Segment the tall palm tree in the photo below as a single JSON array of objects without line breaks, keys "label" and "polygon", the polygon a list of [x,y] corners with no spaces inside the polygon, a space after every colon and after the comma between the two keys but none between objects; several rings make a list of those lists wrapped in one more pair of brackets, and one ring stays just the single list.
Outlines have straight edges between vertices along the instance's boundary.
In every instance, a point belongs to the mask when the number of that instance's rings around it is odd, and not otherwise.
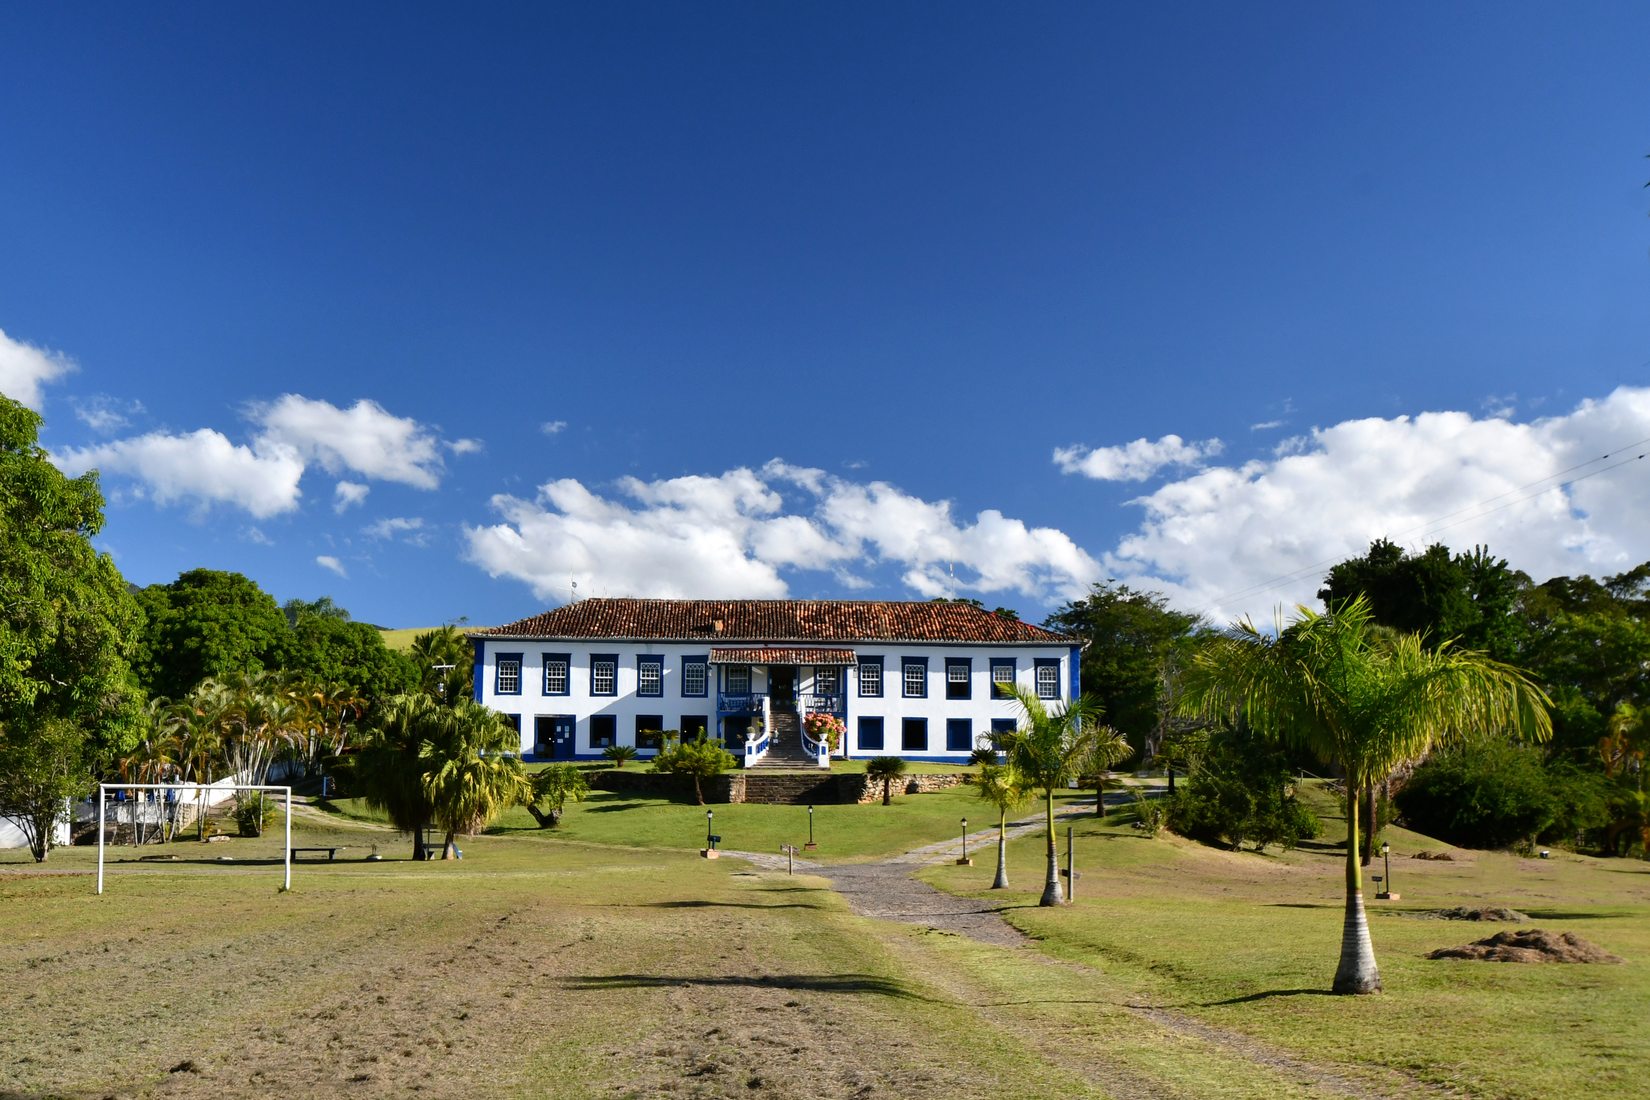
[{"label": "tall palm tree", "polygon": [[1256,733],[1286,745],[1300,746],[1345,771],[1347,789],[1346,897],[1340,958],[1332,988],[1335,993],[1359,994],[1380,991],[1381,983],[1363,908],[1359,855],[1359,793],[1374,780],[1452,740],[1512,732],[1544,741],[1552,732],[1547,697],[1521,670],[1447,643],[1428,651],[1419,635],[1389,632],[1374,624],[1368,601],[1361,597],[1319,613],[1297,606],[1295,619],[1265,634],[1246,620],[1203,642],[1185,669],[1183,705],[1187,713],[1229,722],[1243,715]]},{"label": "tall palm tree", "polygon": [[1099,736],[1100,705],[1094,697],[1085,695],[1056,710],[1050,710],[1034,691],[1019,685],[1006,686],[1023,710],[1020,728],[995,735],[998,745],[1004,751],[1008,765],[1014,769],[1028,789],[1043,791],[1047,839],[1047,875],[1040,906],[1060,905],[1065,900],[1059,877],[1053,816],[1053,792],[1075,779],[1091,756]]},{"label": "tall palm tree", "polygon": [[1135,750],[1128,742],[1126,735],[1109,726],[1103,726],[1097,732],[1082,770],[1095,776],[1096,788],[1096,818],[1104,818],[1104,793],[1111,769],[1134,754]]},{"label": "tall palm tree", "polygon": [[442,858],[455,859],[454,834],[475,835],[503,811],[533,798],[532,783],[519,759],[520,738],[500,713],[471,700],[460,700],[426,723],[419,754],[423,787],[434,822],[446,832]]},{"label": "tall palm tree", "polygon": [[397,829],[414,837],[413,859],[425,858],[424,831],[431,821],[432,807],[423,786],[420,753],[424,727],[440,704],[428,695],[397,695],[375,709],[372,724],[359,751],[347,760],[353,788],[359,791],[367,806],[384,812]]},{"label": "tall palm tree", "polygon": [[1003,889],[1009,886],[1006,870],[1006,819],[1009,812],[1026,801],[1031,792],[1027,789],[1011,765],[990,763],[982,765],[976,783],[976,791],[979,797],[999,810],[998,854],[996,874],[991,889]]}]

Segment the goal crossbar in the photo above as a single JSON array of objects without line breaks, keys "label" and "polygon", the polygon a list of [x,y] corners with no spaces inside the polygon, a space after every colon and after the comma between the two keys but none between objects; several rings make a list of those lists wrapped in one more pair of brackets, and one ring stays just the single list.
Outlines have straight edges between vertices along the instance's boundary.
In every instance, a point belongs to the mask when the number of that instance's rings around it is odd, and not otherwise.
[{"label": "goal crossbar", "polygon": [[175,792],[196,791],[210,787],[219,790],[239,791],[280,792],[284,797],[283,890],[291,890],[291,827],[292,787],[278,785],[175,783],[150,784],[136,783],[98,783],[98,854],[96,884],[96,894],[101,895],[104,891],[105,846],[106,840],[105,816],[109,791],[141,791],[146,790]]}]

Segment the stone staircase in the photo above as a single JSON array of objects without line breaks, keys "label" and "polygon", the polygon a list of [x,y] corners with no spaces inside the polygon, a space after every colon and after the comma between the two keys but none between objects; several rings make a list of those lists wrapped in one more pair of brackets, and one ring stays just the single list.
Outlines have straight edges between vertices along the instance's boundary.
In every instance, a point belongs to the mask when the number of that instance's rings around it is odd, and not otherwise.
[{"label": "stone staircase", "polygon": [[750,770],[795,770],[804,768],[818,770],[818,761],[804,750],[801,739],[800,720],[795,711],[775,709],[771,714],[772,732],[770,748],[766,755],[752,766]]}]

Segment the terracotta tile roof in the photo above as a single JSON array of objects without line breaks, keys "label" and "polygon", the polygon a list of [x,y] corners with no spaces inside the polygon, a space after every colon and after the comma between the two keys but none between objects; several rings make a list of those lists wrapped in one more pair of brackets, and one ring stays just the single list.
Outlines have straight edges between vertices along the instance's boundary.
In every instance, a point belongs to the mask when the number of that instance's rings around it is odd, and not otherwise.
[{"label": "terracotta tile roof", "polygon": [[556,608],[507,625],[468,632],[470,637],[742,642],[770,645],[792,642],[848,643],[869,641],[982,642],[1009,644],[1075,644],[1077,639],[1029,623],[1006,619],[966,604],[922,601],[706,600],[594,598]]},{"label": "terracotta tile roof", "polygon": [[853,649],[761,647],[715,647],[710,650],[709,664],[847,666],[858,663]]}]

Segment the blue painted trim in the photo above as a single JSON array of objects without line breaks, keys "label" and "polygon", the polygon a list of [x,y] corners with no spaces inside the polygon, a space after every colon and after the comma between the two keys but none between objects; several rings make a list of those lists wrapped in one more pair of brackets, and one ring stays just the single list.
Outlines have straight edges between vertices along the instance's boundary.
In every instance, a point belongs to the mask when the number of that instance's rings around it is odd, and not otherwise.
[{"label": "blue painted trim", "polygon": [[[541,695],[548,697],[568,697],[571,692],[571,654],[543,652],[541,656]],[[563,675],[564,688],[560,691],[551,691],[548,687],[548,671],[552,664],[559,662],[563,665]]]},{"label": "blue painted trim", "polygon": [[[1058,659],[1046,658],[1036,658],[1034,662],[1033,689],[1040,699],[1052,700],[1058,698],[1059,690],[1058,667],[1060,663]],[[1043,695],[1042,691],[1040,674],[1041,670],[1052,666],[1055,670],[1054,685],[1055,694],[1051,696]]]},{"label": "blue painted trim", "polygon": [[[963,657],[959,658],[945,657],[945,698],[949,700],[966,700],[972,698],[972,657]],[[961,694],[953,694],[951,675],[952,670],[958,667],[964,668],[965,675],[961,688]]]},{"label": "blue painted trim", "polygon": [[[685,656],[681,658],[681,677],[680,698],[709,698],[710,676],[707,655]],[[704,669],[703,682],[706,688],[698,692],[688,692],[687,687],[687,669],[694,664]]]},{"label": "blue painted trim", "polygon": [[[900,661],[901,693],[901,698],[928,698],[928,658],[916,656],[902,656]],[[906,674],[906,667],[911,664],[920,664],[923,670],[922,683],[922,691],[918,693],[913,693],[908,690]]]},{"label": "blue painted trim", "polygon": [[[946,723],[946,752],[954,752],[969,753],[973,751],[974,741],[973,720],[969,718],[947,718]],[[959,729],[963,731],[964,748],[957,748],[954,744],[954,734]]]},{"label": "blue painted trim", "polygon": [[[929,724],[927,717],[905,716],[900,719],[900,736],[901,744],[899,754],[903,756],[908,752],[922,753],[927,752],[930,741]],[[921,723],[923,744],[920,748],[908,750],[905,746],[906,740],[906,728],[908,723]]]},{"label": "blue painted trim", "polygon": [[1006,699],[1012,697],[1008,694],[997,689],[996,670],[1006,666],[1010,671],[1009,684],[1015,683],[1017,679],[1017,659],[1013,657],[991,657],[990,664],[991,699]]},{"label": "blue painted trim", "polygon": [[[494,696],[519,696],[523,694],[524,653],[518,652],[501,652],[494,655]],[[505,691],[500,684],[501,663],[514,660],[517,666],[516,685],[515,691]]]},{"label": "blue painted trim", "polygon": [[478,638],[473,640],[474,660],[472,678],[472,684],[474,701],[478,703],[482,702],[484,686],[483,672],[484,660],[484,641]]},{"label": "blue painted trim", "polygon": [[[660,655],[638,655],[636,660],[637,670],[637,689],[636,694],[638,698],[664,698],[664,657]],[[642,669],[649,666],[657,668],[657,691],[644,691],[642,687]]]},{"label": "blue painted trim", "polygon": [[[856,727],[856,745],[859,751],[867,752],[886,753],[886,723],[883,716],[861,716]],[[874,746],[867,746],[862,739],[867,723],[874,723],[878,730],[878,734],[881,744]]]},{"label": "blue painted trim", "polygon": [[1081,647],[1075,645],[1069,648],[1069,670],[1070,698],[1074,701],[1080,697],[1081,691]]},{"label": "blue painted trim", "polygon": [[[590,667],[589,671],[590,683],[590,697],[615,698],[617,694],[618,654],[592,654],[590,658]],[[610,662],[613,667],[613,686],[611,691],[599,692],[595,690],[595,677],[596,665],[600,662]]]},{"label": "blue painted trim", "polygon": [[[886,691],[886,673],[884,657],[880,655],[860,657],[856,670],[856,690],[861,698],[883,698]],[[863,682],[860,672],[866,665],[874,665],[878,669],[877,680],[877,690],[873,693],[868,693],[863,690]]]},{"label": "blue painted trim", "polygon": [[[617,715],[591,715],[586,723],[587,739],[591,744],[596,757],[600,758],[600,749],[618,744]],[[612,722],[612,738],[608,745],[595,746],[595,738],[594,723],[599,719]],[[575,758],[578,752],[575,747]]]}]

